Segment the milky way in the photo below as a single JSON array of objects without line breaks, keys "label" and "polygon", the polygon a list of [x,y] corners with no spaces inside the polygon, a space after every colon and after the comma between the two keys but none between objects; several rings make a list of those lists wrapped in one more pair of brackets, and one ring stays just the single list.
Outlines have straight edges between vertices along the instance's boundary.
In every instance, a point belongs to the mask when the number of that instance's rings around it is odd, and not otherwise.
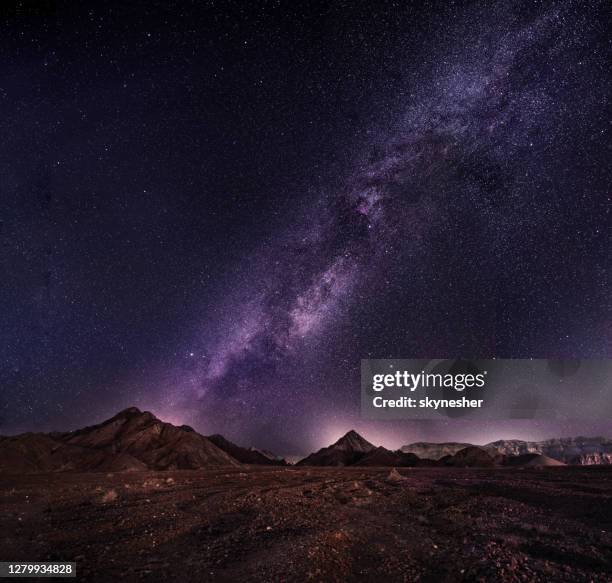
[{"label": "milky way", "polygon": [[[609,105],[605,3],[492,3],[468,7],[399,7],[382,2],[380,7],[335,7],[290,16],[257,8],[197,14],[177,13],[175,26],[159,30],[156,10],[143,9],[144,28],[129,43],[111,13],[100,11],[90,18],[106,35],[96,36],[82,68],[93,87],[89,94],[67,60],[82,44],[81,34],[37,38],[41,69],[56,67],[48,82],[75,91],[77,105],[47,89],[46,110],[67,112],[49,131],[41,159],[26,160],[41,167],[34,218],[19,210],[6,224],[13,240],[38,231],[41,249],[14,244],[11,257],[36,256],[8,295],[9,314],[18,314],[32,278],[45,274],[46,287],[32,291],[38,306],[28,325],[14,317],[8,325],[6,359],[11,398],[3,406],[9,427],[30,427],[36,418],[92,421],[91,399],[101,414],[119,406],[139,405],[169,419],[287,453],[307,450],[354,426],[392,446],[417,438],[487,441],[500,437],[599,432],[603,427],[587,420],[557,424],[514,422],[474,427],[460,422],[372,424],[358,419],[360,358],[527,357],[604,357],[612,354],[610,290]],[[17,165],[6,182],[14,189],[15,209],[28,208]],[[30,144],[31,135],[15,128],[11,144]],[[61,130],[65,123],[89,124],[84,130]],[[41,331],[39,343],[28,338],[27,327]],[[14,21],[15,48],[24,23]],[[125,41],[142,59],[132,60]],[[17,77],[8,90],[22,87]]]},{"label": "milky way", "polygon": [[[284,430],[298,411],[327,391],[336,391],[334,375],[319,388],[306,379],[311,368],[319,366],[334,342],[348,342],[336,328],[355,303],[376,305],[380,282],[402,261],[400,285],[408,287],[413,263],[419,278],[440,232],[453,233],[455,229],[477,229],[483,250],[473,254],[479,269],[503,277],[503,269],[517,270],[526,242],[537,238],[541,229],[554,228],[562,213],[553,195],[555,178],[543,162],[546,150],[555,148],[555,140],[568,140],[560,128],[566,119],[579,113],[581,106],[558,90],[567,82],[567,54],[574,52],[576,60],[587,45],[567,23],[574,16],[562,7],[553,7],[524,24],[508,20],[500,24],[493,13],[466,16],[441,54],[436,69],[423,71],[423,78],[406,104],[407,112],[396,121],[393,135],[379,137],[366,158],[360,157],[353,174],[340,190],[308,198],[301,217],[285,232],[252,257],[248,271],[236,275],[237,296],[229,291],[229,315],[220,326],[218,341],[204,341],[205,360],[187,391],[181,382],[171,398],[224,421],[224,426],[234,432],[263,408]],[[480,346],[481,355],[494,355],[495,343]],[[412,346],[393,346],[395,356],[407,355]],[[353,351],[349,367],[354,369],[361,354]],[[353,407],[357,399],[357,385],[352,377]],[[401,312],[399,316],[410,331],[410,320]],[[482,311],[492,309],[486,297]],[[297,367],[303,377],[288,374]],[[429,357],[427,344],[418,351]],[[476,27],[467,19],[477,15]]]}]

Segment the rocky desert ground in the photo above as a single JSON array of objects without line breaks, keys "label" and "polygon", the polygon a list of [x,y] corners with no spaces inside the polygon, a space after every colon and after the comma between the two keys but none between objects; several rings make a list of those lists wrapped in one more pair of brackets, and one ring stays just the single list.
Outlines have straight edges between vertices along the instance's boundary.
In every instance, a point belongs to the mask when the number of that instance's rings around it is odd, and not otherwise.
[{"label": "rocky desert ground", "polygon": [[244,466],[199,470],[110,473],[59,473],[0,477],[0,545],[2,560],[77,561],[77,581],[320,581],[329,582],[356,581],[493,581],[497,582],[612,581],[612,467],[556,467],[512,469],[436,468],[353,468]]}]

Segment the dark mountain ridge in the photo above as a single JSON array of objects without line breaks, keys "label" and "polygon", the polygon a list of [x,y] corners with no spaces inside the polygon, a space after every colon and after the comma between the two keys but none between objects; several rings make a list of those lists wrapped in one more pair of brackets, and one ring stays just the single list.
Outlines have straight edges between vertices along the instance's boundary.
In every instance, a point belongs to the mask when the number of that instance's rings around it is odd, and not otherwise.
[{"label": "dark mountain ridge", "polygon": [[446,456],[454,455],[459,451],[467,447],[477,447],[486,451],[494,457],[498,455],[509,456],[518,456],[528,454],[540,454],[567,464],[578,465],[603,465],[612,464],[612,439],[603,437],[579,437],[556,438],[540,441],[508,440],[500,440],[483,445],[475,446],[465,443],[437,443],[419,442],[402,446],[401,451],[414,453],[421,458],[435,460],[440,460]]},{"label": "dark mountain ridge", "polygon": [[354,430],[351,430],[330,446],[323,448],[316,452],[299,461],[296,465],[301,466],[307,465],[316,466],[345,466],[355,464],[368,454],[376,450],[375,446],[366,440]]},{"label": "dark mountain ridge", "polygon": [[[262,465],[288,465],[286,461],[266,451],[238,446],[221,435],[203,436],[187,425],[177,426],[162,421],[149,412],[130,407],[101,423],[69,432],[29,433],[13,436],[0,436],[0,471],[7,473],[31,473],[73,471],[127,471],[197,469],[219,466]],[[612,464],[612,439],[600,437],[559,438],[538,442],[515,440],[501,440],[482,446],[459,443],[435,443],[419,442],[394,451],[375,446],[352,429],[331,445],[309,455],[298,462],[297,466],[444,467],[514,467]]]},{"label": "dark mountain ridge", "polygon": [[[121,471],[199,469],[217,466],[238,466],[244,463],[271,463],[263,454],[240,455],[249,451],[217,436],[224,447],[220,447],[211,440],[185,425],[178,427],[160,420],[151,413],[131,406],[102,423],[69,432],[29,433],[8,437],[0,437],[0,471],[8,473],[33,473],[55,471]],[[237,458],[227,451],[234,451],[241,459]]]},{"label": "dark mountain ridge", "polygon": [[[377,448],[352,429],[333,444],[307,456],[295,464],[301,466],[385,466],[408,467],[480,467],[484,468],[505,467],[530,467],[574,465],[595,465],[612,463],[612,440],[598,437],[590,438],[581,437],[553,439],[541,442],[526,442],[517,440],[493,442],[484,446],[477,446],[458,442],[438,443],[421,442],[405,446],[394,452],[381,446]],[[414,451],[420,451],[423,457],[418,456]]]},{"label": "dark mountain ridge", "polygon": [[221,435],[216,434],[207,436],[207,439],[219,448],[241,463],[246,464],[271,465],[287,465],[287,462],[283,459],[275,456],[269,452],[252,448],[247,448],[239,446],[231,442]]}]

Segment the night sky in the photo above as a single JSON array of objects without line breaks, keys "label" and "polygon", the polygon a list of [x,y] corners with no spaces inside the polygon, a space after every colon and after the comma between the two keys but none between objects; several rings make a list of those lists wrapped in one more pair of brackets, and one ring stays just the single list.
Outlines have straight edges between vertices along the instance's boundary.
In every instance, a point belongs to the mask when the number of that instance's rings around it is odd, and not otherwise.
[{"label": "night sky", "polygon": [[372,441],[394,447],[416,440],[472,440],[611,434],[612,423],[579,418],[563,421],[449,422],[374,422],[359,419],[360,358],[529,357],[612,358],[612,245],[609,4],[605,2],[244,2],[216,2],[2,3],[0,45],[0,433],[74,428],[97,422],[132,404],[170,421],[283,453],[303,453],[326,444],[353,426]]}]

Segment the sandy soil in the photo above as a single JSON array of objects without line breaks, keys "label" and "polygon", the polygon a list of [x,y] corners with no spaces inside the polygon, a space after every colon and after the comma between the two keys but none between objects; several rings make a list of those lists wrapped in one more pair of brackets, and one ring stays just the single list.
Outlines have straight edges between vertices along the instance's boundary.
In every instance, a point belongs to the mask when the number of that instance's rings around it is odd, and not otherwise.
[{"label": "sandy soil", "polygon": [[85,581],[333,581],[612,581],[612,467],[475,470],[471,469],[402,469],[399,476],[389,480],[390,468],[287,468],[254,467],[225,470],[99,474],[66,474],[0,477],[0,560],[68,560],[77,562],[78,580]]}]

